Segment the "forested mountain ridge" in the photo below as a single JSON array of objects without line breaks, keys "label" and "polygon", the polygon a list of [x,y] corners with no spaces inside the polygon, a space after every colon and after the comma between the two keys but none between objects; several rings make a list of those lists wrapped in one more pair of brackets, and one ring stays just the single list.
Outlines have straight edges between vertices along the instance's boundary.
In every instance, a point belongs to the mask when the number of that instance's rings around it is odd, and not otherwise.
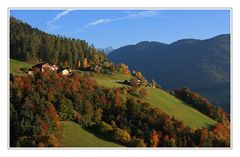
[{"label": "forested mountain ridge", "polygon": [[[15,19],[14,27],[10,32],[11,40],[10,51],[11,57],[16,59],[10,59],[10,115],[10,147],[25,147],[80,146],[92,146],[92,141],[100,144],[97,145],[140,147],[210,147],[214,146],[223,147],[230,147],[230,120],[226,113],[221,109],[213,105],[204,98],[188,89],[169,91],[162,89],[158,83],[153,80],[149,82],[145,79],[141,72],[130,72],[126,64],[115,65],[107,61],[107,64],[102,64],[102,62],[106,63],[107,58],[101,59],[101,53],[95,53],[92,45],[83,50],[83,62],[87,60],[92,65],[100,65],[101,70],[95,71],[87,66],[77,67],[75,63],[73,54],[73,50],[64,48],[74,43],[75,40],[80,41],[80,45],[79,49],[87,45],[81,44],[81,40],[60,37],[47,34],[32,28],[28,25]],[[31,63],[35,58],[37,62],[47,62],[54,64],[74,67],[74,72],[70,75],[64,75],[58,71],[33,69],[31,74],[25,72],[18,69],[28,69],[35,64]],[[61,48],[56,58],[51,56],[48,51],[52,51],[50,54],[54,54],[57,49],[53,49],[49,48],[54,40],[62,40],[64,44]],[[34,46],[30,39],[34,38],[35,35],[44,41],[43,38],[52,39],[48,42],[37,42],[38,45]],[[146,41],[139,44],[145,47]],[[35,47],[40,51],[33,51]],[[105,138],[98,139],[99,135]],[[80,59],[81,54],[76,58]],[[74,135],[78,132],[78,136]],[[21,62],[17,60],[26,61]],[[15,36],[18,40],[14,39]],[[13,50],[17,52],[11,52]]]},{"label": "forested mountain ridge", "polygon": [[[142,71],[146,78],[152,78],[158,81],[164,88],[171,89],[186,87],[187,86],[209,98],[214,103],[222,107],[229,112],[230,102],[230,34],[224,34],[206,40],[186,39],[180,40],[170,44],[166,44],[157,42],[141,42],[135,45],[125,46],[115,50],[108,55],[108,58],[115,63],[124,63],[128,65],[130,69]],[[210,94],[212,90],[215,94]]]},{"label": "forested mountain ridge", "polygon": [[53,35],[43,32],[36,28],[33,28],[28,24],[13,17],[10,17],[10,57],[18,60],[30,62],[36,62],[43,61],[59,65],[75,67],[79,61],[82,62],[86,58],[91,63],[89,64],[95,65],[99,64],[103,62],[107,59],[105,53],[96,49],[93,45],[89,45],[86,41],[72,38],[68,38],[60,36]]}]

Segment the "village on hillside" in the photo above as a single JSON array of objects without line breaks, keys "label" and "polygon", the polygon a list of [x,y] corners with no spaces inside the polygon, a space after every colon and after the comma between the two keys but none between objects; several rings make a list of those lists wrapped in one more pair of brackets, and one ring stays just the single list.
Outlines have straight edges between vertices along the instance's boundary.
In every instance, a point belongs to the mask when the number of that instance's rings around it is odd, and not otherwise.
[{"label": "village on hillside", "polygon": [[[123,80],[120,83],[130,86],[141,87],[160,88],[161,88],[159,84],[153,80],[150,82],[147,81],[140,72],[136,72],[134,71],[131,73],[127,65],[123,64],[120,64],[116,66],[119,72],[123,74],[129,75],[130,73],[132,76],[133,77],[129,80]],[[45,72],[50,71],[54,72],[59,73],[65,76],[70,76],[74,74],[77,70],[74,68],[70,66],[62,67],[63,66],[58,66],[54,64],[52,64],[45,62],[41,62],[43,63],[39,63],[32,66],[32,68],[23,70],[23,68],[19,70],[29,75],[34,75],[35,72]],[[102,72],[100,71],[105,69],[104,68],[103,66],[97,65],[91,66],[81,67],[80,62],[79,62],[77,67],[79,67],[78,70],[80,69],[86,71],[98,73]]]},{"label": "village on hillside", "polygon": [[[39,63],[33,66],[32,65],[32,69],[28,69],[27,74],[32,75],[33,75],[33,71],[45,72],[46,71],[54,71],[62,74],[63,75],[68,76],[73,74],[75,70],[75,69],[70,66],[64,67],[60,67],[54,64],[52,66],[50,63],[44,62],[43,63]],[[96,65],[88,69],[91,71],[95,72],[99,72],[101,70],[101,66]]]}]

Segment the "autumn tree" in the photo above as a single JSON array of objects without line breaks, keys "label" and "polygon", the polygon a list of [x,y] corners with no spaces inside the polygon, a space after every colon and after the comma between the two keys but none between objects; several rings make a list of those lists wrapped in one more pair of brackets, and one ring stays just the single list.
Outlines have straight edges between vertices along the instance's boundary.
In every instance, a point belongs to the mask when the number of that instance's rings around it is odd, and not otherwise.
[{"label": "autumn tree", "polygon": [[58,106],[57,106],[61,120],[71,120],[72,118],[73,108],[71,100],[68,99],[62,96],[59,96],[58,99],[59,99],[58,102]]},{"label": "autumn tree", "polygon": [[143,139],[139,138],[133,137],[129,144],[129,146],[134,147],[147,147],[147,145],[144,141]]},{"label": "autumn tree", "polygon": [[139,81],[138,83],[139,79],[138,81],[137,77],[132,77],[130,81],[130,85],[133,87],[139,87]]},{"label": "autumn tree", "polygon": [[81,62],[79,60],[77,63],[77,67],[78,69],[81,68]]},{"label": "autumn tree", "polygon": [[140,88],[139,91],[139,95],[141,98],[145,98],[147,96],[147,92],[145,88]]},{"label": "autumn tree", "polygon": [[118,141],[122,142],[124,144],[128,145],[131,140],[131,137],[127,131],[117,128],[116,127],[113,131],[113,138]]},{"label": "autumn tree", "polygon": [[120,73],[123,74],[127,75],[131,73],[130,72],[128,66],[122,63],[118,65],[117,64],[117,68]]},{"label": "autumn tree", "polygon": [[88,63],[87,58],[84,58],[82,65],[82,66],[84,69],[88,68]]},{"label": "autumn tree", "polygon": [[149,138],[150,140],[150,146],[153,147],[157,147],[159,142],[160,141],[159,136],[155,130],[153,129],[151,133]]},{"label": "autumn tree", "polygon": [[148,82],[147,81],[143,76],[141,72],[134,72],[133,75],[133,77],[135,77],[140,81],[140,85],[143,86],[147,86]]}]

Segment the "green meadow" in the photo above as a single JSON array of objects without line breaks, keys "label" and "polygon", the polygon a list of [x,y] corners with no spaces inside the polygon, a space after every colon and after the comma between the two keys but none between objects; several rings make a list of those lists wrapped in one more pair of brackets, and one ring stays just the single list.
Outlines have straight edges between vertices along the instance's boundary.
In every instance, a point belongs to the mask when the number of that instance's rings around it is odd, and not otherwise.
[{"label": "green meadow", "polygon": [[84,129],[78,124],[73,122],[68,121],[64,121],[63,123],[62,121],[62,127],[63,127],[61,136],[60,140],[61,146],[66,147],[123,147],[122,145],[109,141],[104,138],[99,137]]}]

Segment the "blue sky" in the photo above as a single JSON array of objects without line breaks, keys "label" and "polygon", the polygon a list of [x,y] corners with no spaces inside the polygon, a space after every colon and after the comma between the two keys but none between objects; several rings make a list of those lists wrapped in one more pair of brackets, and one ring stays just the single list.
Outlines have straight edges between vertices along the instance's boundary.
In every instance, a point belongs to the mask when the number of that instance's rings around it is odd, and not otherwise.
[{"label": "blue sky", "polygon": [[91,44],[93,44],[98,48],[103,48],[111,46],[115,48],[131,44],[135,44],[141,41],[157,41],[165,43],[171,43],[177,40],[186,38],[205,39],[213,37],[220,34],[230,33],[230,10],[11,10],[10,15],[26,22],[32,26],[38,28],[43,31],[53,34],[57,34],[68,37],[77,38],[85,40]]}]

